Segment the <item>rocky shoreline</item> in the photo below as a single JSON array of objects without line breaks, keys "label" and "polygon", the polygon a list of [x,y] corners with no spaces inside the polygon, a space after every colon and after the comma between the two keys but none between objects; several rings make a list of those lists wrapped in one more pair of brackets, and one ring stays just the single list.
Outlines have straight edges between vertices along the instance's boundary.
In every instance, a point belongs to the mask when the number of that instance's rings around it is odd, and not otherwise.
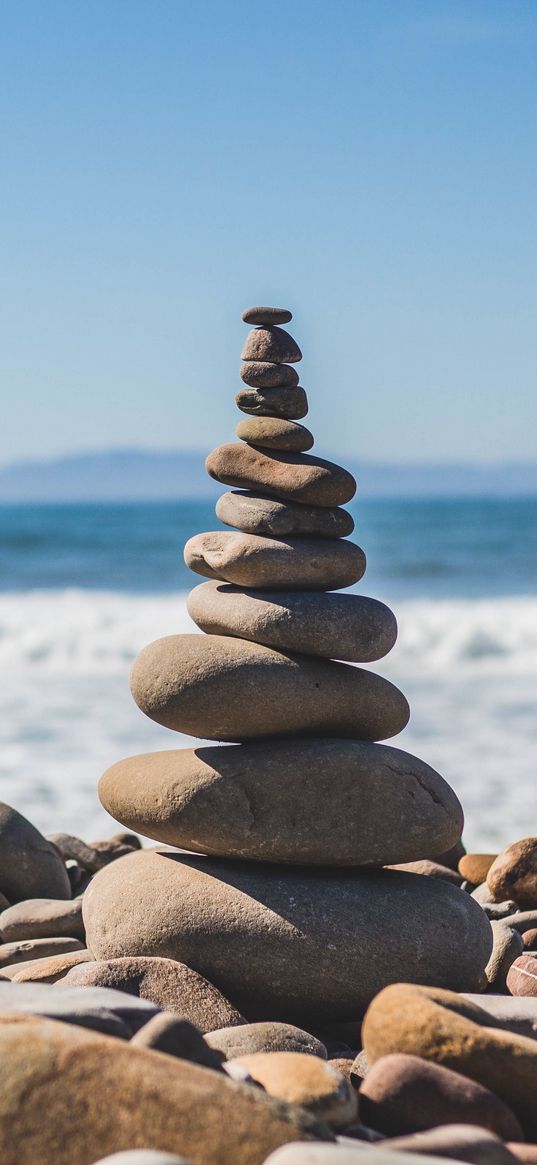
[{"label": "rocky shoreline", "polygon": [[142,712],[168,728],[216,743],[125,758],[106,771],[98,787],[102,804],[126,831],[92,843],[62,833],[46,838],[12,807],[0,805],[0,1048],[4,1074],[0,1089],[0,1160],[7,1165],[355,1165],[366,1151],[381,1165],[399,1152],[407,1165],[438,1156],[482,1165],[537,1164],[537,838],[519,840],[501,854],[466,854],[462,842],[463,811],[450,785],[424,761],[384,742],[400,733],[410,714],[404,694],[369,666],[391,651],[398,631],[394,614],[373,596],[337,593],[361,579],[367,564],[345,507],[357,487],[349,471],[312,454],[313,434],[302,423],[309,405],[297,371],[301,350],[283,326],[292,319],[288,309],[250,308],[242,316],[251,329],[242,353],[237,442],[220,446],[207,457],[207,472],[229,489],[216,504],[217,517],[231,529],[196,534],[185,546],[186,563],[206,580],[191,592],[188,610],[203,634],[167,636],[143,649],[132,668],[131,691]]}]

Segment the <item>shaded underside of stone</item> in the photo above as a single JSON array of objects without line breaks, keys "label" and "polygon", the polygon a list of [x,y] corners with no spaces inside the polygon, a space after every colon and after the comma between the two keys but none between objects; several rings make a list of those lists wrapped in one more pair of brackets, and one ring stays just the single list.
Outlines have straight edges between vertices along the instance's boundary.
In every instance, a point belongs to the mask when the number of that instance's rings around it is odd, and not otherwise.
[{"label": "shaded underside of stone", "polygon": [[453,843],[462,830],[462,809],[453,791],[438,773],[412,755],[387,746],[328,738],[311,740],[174,750],[140,755],[115,763],[100,780],[99,795],[104,808],[124,825],[156,840],[206,854],[257,861],[338,866],[382,865],[394,861],[411,861]]},{"label": "shaded underside of stone", "polygon": [[188,612],[204,633],[240,637],[285,651],[297,652],[359,663],[377,660],[388,654],[396,641],[397,627],[395,617],[389,608],[378,600],[359,595],[309,592],[290,592],[247,590],[216,581],[210,581],[195,588],[188,597]]},{"label": "shaded underside of stone", "polygon": [[205,739],[235,741],[257,738],[324,735],[367,740],[384,739],[397,734],[406,725],[409,714],[408,703],[399,689],[376,673],[345,664],[304,656],[284,654],[258,644],[237,638],[206,635],[178,635],[158,640],[144,648],[135,661],[131,675],[131,690],[137,704],[149,717],[169,728]]},{"label": "shaded underside of stone", "polygon": [[89,944],[99,959],[133,953],[159,955],[184,961],[219,987],[248,1019],[276,1019],[300,1022],[358,1018],[380,988],[401,978],[464,990],[479,988],[491,948],[490,927],[480,907],[467,894],[447,883],[386,870],[372,873],[275,866],[154,851],[143,851],[120,860],[95,876],[84,897],[84,915]]}]

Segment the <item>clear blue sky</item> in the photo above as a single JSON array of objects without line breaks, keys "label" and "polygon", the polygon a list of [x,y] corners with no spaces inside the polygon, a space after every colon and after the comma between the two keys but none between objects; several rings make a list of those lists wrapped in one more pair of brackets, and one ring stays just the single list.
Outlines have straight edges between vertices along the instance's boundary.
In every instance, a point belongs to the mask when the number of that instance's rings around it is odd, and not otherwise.
[{"label": "clear blue sky", "polygon": [[536,457],[537,407],[537,6],[534,0],[290,0],[284,5],[222,0],[9,0],[3,5],[0,53],[1,163],[0,461],[116,446],[208,448],[233,436],[243,307],[253,302],[282,303],[296,313],[291,329],[303,348],[302,379],[310,394],[310,418],[319,450],[378,459],[523,459]]}]

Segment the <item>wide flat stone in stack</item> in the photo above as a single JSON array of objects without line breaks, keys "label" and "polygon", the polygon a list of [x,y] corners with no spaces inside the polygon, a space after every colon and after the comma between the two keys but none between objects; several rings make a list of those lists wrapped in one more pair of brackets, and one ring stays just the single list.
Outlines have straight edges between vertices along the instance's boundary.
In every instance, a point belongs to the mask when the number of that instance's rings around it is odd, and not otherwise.
[{"label": "wide flat stone in stack", "polygon": [[280,326],[292,318],[286,309],[252,308],[242,318],[254,325],[243,350],[238,408],[249,416],[237,425],[238,442],[219,446],[206,459],[209,474],[231,488],[217,503],[217,516],[231,528],[198,534],[185,545],[186,562],[206,579],[189,597],[189,612],[204,634],[171,636],[145,647],[134,664],[131,691],[145,714],[173,730],[232,745],[175,750],[129,758],[111,767],[100,782],[102,804],[125,825],[163,843],[192,851],[191,855],[164,850],[139,852],[98,873],[85,894],[84,911],[88,943],[96,959],[151,955],[179,960],[211,980],[248,1019],[322,1021],[359,1017],[380,988],[399,979],[468,991],[481,989],[491,948],[490,926],[478,904],[452,884],[380,867],[425,859],[449,850],[461,836],[462,814],[457,798],[442,777],[422,761],[381,742],[401,732],[410,714],[403,694],[383,677],[363,666],[387,654],[396,639],[396,622],[390,610],[376,599],[338,591],[360,581],[366,566],[362,549],[344,538],[353,531],[353,519],[343,507],[355,494],[355,480],[345,469],[308,453],[314,437],[299,421],[307,414],[307,398],[295,368],[302,355],[294,339]]}]

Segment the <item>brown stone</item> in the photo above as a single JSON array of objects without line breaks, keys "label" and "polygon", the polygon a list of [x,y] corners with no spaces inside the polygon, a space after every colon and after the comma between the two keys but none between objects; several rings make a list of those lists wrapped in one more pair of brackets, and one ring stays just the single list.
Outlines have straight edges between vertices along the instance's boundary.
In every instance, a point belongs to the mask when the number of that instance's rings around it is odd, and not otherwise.
[{"label": "brown stone", "polygon": [[220,1029],[207,1034],[206,1041],[210,1048],[217,1050],[229,1060],[261,1052],[300,1052],[327,1060],[327,1050],[323,1043],[308,1032],[291,1024],[273,1021],[267,1021]]},{"label": "brown stone", "polygon": [[341,538],[351,534],[354,528],[354,520],[349,512],[340,508],[306,506],[299,503],[283,502],[246,491],[229,491],[220,496],[215,508],[217,517],[225,524],[251,534],[280,536],[293,535],[312,535],[316,537]]},{"label": "brown stone", "polygon": [[240,1057],[237,1062],[273,1097],[304,1108],[335,1129],[343,1128],[352,1123],[356,1117],[358,1108],[357,1095],[347,1079],[329,1063],[317,1057],[299,1052],[285,1051],[260,1052]]},{"label": "brown stone", "polygon": [[348,665],[306,656],[289,656],[251,642],[234,638],[197,635],[169,636],[145,647],[135,661],[131,675],[131,690],[137,704],[150,718],[167,727],[193,736],[229,742],[274,736],[337,736],[375,741],[395,735],[407,724],[409,711],[406,699],[396,687],[376,673]]},{"label": "brown stone", "polygon": [[256,361],[294,364],[302,359],[302,352],[293,337],[283,329],[277,326],[262,325],[252,328],[247,337],[241,355],[241,361]]},{"label": "brown stone", "polygon": [[101,779],[98,792],[103,806],[113,817],[127,825],[135,824],[145,836],[185,849],[218,856],[270,862],[340,866],[380,865],[385,858],[426,852],[433,843],[448,843],[461,827],[462,809],[453,791],[437,772],[412,755],[389,746],[327,738],[243,744],[230,747],[209,747],[164,751],[125,759],[112,766]]},{"label": "brown stone", "polygon": [[9,805],[0,802],[0,890],[11,904],[25,899],[40,896],[62,899],[71,898],[71,887],[66,869],[59,853],[30,822]]},{"label": "brown stone", "polygon": [[[204,633],[239,637],[281,650],[353,662],[372,662],[388,654],[396,641],[397,623],[390,609],[381,602],[361,595],[309,592],[244,590],[225,583],[210,581],[195,588],[188,597],[188,612]],[[462,879],[450,871],[453,881]]]},{"label": "brown stone", "polygon": [[524,996],[533,997],[537,996],[537,958],[530,954],[523,954],[512,960],[506,979],[508,991],[514,996]]},{"label": "brown stone", "polygon": [[337,507],[350,501],[356,492],[356,481],[348,471],[332,462],[306,454],[265,451],[239,441],[217,446],[208,456],[205,463],[208,474],[217,481],[242,489],[250,489],[286,500],[319,506]]},{"label": "brown stone", "polygon": [[298,385],[299,377],[298,371],[293,366],[274,362],[248,361],[242,363],[240,371],[241,380],[249,386],[261,389],[292,388]]},{"label": "brown stone", "polygon": [[365,1017],[362,1030],[365,1049],[372,1063],[389,1053],[400,1052],[416,1055],[443,1065],[475,1080],[501,1098],[513,1111],[520,1121],[527,1137],[537,1132],[537,1111],[535,1105],[537,1082],[537,1045],[535,1040],[503,1030],[485,1010],[457,994],[428,987],[400,983],[386,988],[372,1003]]},{"label": "brown stone", "polygon": [[[224,1056],[206,1043],[200,1030],[186,1018],[163,1011],[151,1019],[136,1032],[132,1038],[133,1047],[148,1048],[202,1065],[220,1072]],[[224,1030],[235,1032],[235,1028],[231,1027]]]},{"label": "brown stone", "polygon": [[0,1056],[4,1071],[0,1094],[0,1152],[3,1165],[87,1165],[109,1154],[137,1146],[179,1153],[201,1165],[261,1165],[271,1151],[285,1142],[330,1135],[325,1126],[303,1111],[274,1101],[260,1090],[238,1086],[224,1076],[209,1069],[74,1026],[25,1016],[2,1017],[0,1024]]},{"label": "brown stone", "polygon": [[291,321],[292,317],[292,312],[287,309],[277,307],[265,306],[254,306],[244,310],[242,314],[243,321],[250,324],[275,325],[283,324]]},{"label": "brown stone", "polygon": [[4,968],[3,972],[14,982],[36,982],[52,984],[63,978],[74,967],[82,963],[92,961],[92,954],[84,948],[77,951],[26,961],[21,964],[15,964],[8,968]]},{"label": "brown stone", "polygon": [[146,999],[167,1011],[186,1018],[203,1032],[220,1027],[244,1023],[243,1018],[234,1006],[208,981],[189,967],[173,959],[144,957],[121,957],[82,963],[74,968],[64,977],[64,984],[71,986],[91,986],[111,988]]},{"label": "brown stone", "polygon": [[0,944],[0,968],[38,958],[48,957],[58,954],[62,954],[83,949],[83,943],[76,939],[63,937],[59,938],[38,938]]},{"label": "brown stone", "polygon": [[423,876],[437,878],[451,883],[460,886],[462,879],[451,869],[428,859],[418,860],[390,865],[388,868],[397,869]]},{"label": "brown stone", "polygon": [[267,416],[255,416],[239,422],[236,428],[236,435],[243,441],[252,445],[280,451],[303,452],[311,449],[314,443],[314,438],[310,431],[305,427],[287,419]]},{"label": "brown stone", "polygon": [[3,912],[0,921],[0,938],[2,942],[15,942],[21,940],[39,938],[66,937],[85,939],[82,918],[82,899],[66,900],[59,900],[47,898],[34,898],[18,903]]},{"label": "brown stone", "polygon": [[510,927],[502,920],[497,921],[493,920],[491,926],[493,937],[493,948],[489,962],[486,967],[485,972],[490,991],[503,992],[506,988],[506,981],[510,967],[518,958],[522,954],[523,948],[522,938],[516,930]]},{"label": "brown stone", "polygon": [[131,835],[129,843],[117,837],[88,844],[76,837],[65,833],[50,835],[48,840],[58,849],[65,861],[69,860],[76,861],[77,865],[90,873],[95,873],[111,861],[127,854],[140,847],[139,840]]},{"label": "brown stone", "polygon": [[519,1122],[512,1111],[488,1089],[455,1071],[413,1055],[403,1054],[390,1054],[377,1060],[360,1086],[360,1116],[363,1122],[390,1137],[430,1129],[437,1125],[461,1123],[477,1125],[495,1133],[503,1139],[521,1139],[523,1135]]},{"label": "brown stone", "polygon": [[217,531],[198,534],[189,539],[184,548],[185,563],[195,572],[207,577],[249,588],[296,590],[330,590],[348,587],[361,579],[365,571],[366,562],[363,550],[355,544],[343,539],[334,540],[309,538],[279,539],[228,531]]},{"label": "brown stone", "polygon": [[[237,407],[243,412],[252,416],[269,416],[282,418],[290,420],[300,420],[308,414],[308,400],[306,392],[303,386],[283,385],[275,388],[250,387],[241,389],[236,395],[235,400]],[[282,368],[286,366],[268,365],[266,367]]]},{"label": "brown stone", "polygon": [[108,867],[95,876],[84,897],[84,916],[90,949],[101,959],[137,954],[179,959],[215,984],[250,1021],[282,1018],[305,1026],[358,1017],[380,989],[397,975],[462,990],[478,989],[491,948],[490,927],[480,908],[464,892],[444,882],[387,871],[363,872],[284,867],[144,850]]},{"label": "brown stone", "polygon": [[515,1157],[518,1161],[522,1161],[526,1165],[537,1165],[537,1144],[530,1144],[518,1142],[507,1142],[506,1147]]},{"label": "brown stone", "polygon": [[522,938],[523,946],[525,951],[537,951],[537,928],[535,929],[531,929],[527,931],[521,936]]},{"label": "brown stone", "polygon": [[497,855],[480,853],[467,853],[462,856],[458,865],[459,872],[463,879],[476,886],[481,884],[486,881],[488,872]]},{"label": "brown stone", "polygon": [[527,838],[513,844],[500,853],[491,866],[487,875],[487,885],[496,902],[508,899],[514,899],[523,911],[537,907],[537,838]]}]

